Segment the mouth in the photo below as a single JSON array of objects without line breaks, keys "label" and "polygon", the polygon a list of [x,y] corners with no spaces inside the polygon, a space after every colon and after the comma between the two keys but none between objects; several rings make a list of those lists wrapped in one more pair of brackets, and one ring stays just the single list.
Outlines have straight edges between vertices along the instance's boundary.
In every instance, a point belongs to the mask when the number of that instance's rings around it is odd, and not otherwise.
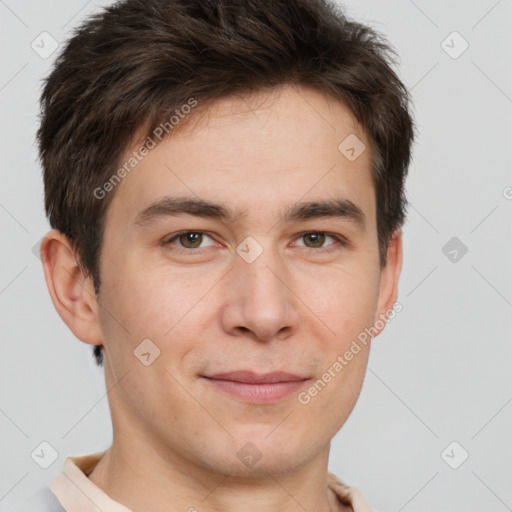
[{"label": "mouth", "polygon": [[257,374],[247,371],[238,371],[211,375],[213,376],[201,376],[217,391],[221,391],[244,401],[257,404],[274,403],[299,390],[310,378],[284,372],[276,372],[264,374]]}]

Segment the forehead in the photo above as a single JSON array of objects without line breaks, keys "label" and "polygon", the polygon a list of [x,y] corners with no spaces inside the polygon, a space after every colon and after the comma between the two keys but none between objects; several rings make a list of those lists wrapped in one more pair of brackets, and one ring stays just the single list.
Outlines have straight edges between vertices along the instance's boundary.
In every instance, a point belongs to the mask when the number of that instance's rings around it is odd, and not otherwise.
[{"label": "forehead", "polygon": [[[261,216],[262,212],[282,210],[283,203],[287,205],[306,199],[347,197],[369,213],[373,210],[372,200],[374,195],[370,169],[371,165],[370,144],[363,130],[350,111],[342,102],[311,88],[286,86],[274,91],[220,99],[202,109],[200,103],[185,122],[147,153],[117,188],[111,208],[123,210],[123,215],[132,217],[157,199],[167,196],[185,195],[227,204],[240,211],[250,211]],[[355,159],[351,153],[346,154],[347,144],[358,152]],[[124,157],[129,157],[137,146],[133,146]],[[246,214],[240,219],[248,220]]]}]

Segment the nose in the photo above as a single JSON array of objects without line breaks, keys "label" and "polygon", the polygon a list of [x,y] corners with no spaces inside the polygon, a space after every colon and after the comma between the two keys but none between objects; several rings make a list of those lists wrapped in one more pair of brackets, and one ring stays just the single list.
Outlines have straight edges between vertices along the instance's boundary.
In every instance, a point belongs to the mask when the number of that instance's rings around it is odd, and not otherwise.
[{"label": "nose", "polygon": [[222,312],[222,324],[225,332],[237,336],[250,336],[259,341],[269,341],[273,339],[284,339],[291,336],[298,330],[300,319],[298,308],[300,301],[293,291],[293,279],[290,272],[282,258],[274,251],[268,248],[255,260],[250,263],[236,255],[229,279],[228,290],[225,296],[226,300]]}]

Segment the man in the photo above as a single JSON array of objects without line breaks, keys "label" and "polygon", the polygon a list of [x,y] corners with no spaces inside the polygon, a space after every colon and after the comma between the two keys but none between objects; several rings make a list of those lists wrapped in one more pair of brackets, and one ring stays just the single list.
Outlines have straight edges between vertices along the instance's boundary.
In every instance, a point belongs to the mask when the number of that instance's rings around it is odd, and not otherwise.
[{"label": "man", "polygon": [[403,189],[414,134],[406,90],[389,65],[389,47],[371,29],[347,20],[336,7],[317,0],[192,1],[188,0],[125,0],[87,19],[67,43],[44,87],[38,139],[44,175],[46,208],[52,228],[40,246],[46,280],[55,309],[77,338],[93,346],[97,364],[103,364],[114,433],[112,446],[105,452],[66,458],[63,471],[27,506],[30,510],[125,511],[372,511],[360,492],[328,472],[330,442],[352,412],[363,383],[371,341],[395,310],[402,259],[402,227],[406,204]]}]

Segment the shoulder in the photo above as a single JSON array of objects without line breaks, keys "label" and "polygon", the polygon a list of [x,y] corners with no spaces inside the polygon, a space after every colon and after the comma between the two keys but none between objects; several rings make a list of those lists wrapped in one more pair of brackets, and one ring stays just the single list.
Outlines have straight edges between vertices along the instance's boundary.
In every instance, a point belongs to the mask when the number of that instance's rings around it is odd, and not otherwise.
[{"label": "shoulder", "polygon": [[13,512],[65,512],[65,510],[60,503],[55,495],[47,485],[40,489],[33,495],[23,503],[13,510]]}]

